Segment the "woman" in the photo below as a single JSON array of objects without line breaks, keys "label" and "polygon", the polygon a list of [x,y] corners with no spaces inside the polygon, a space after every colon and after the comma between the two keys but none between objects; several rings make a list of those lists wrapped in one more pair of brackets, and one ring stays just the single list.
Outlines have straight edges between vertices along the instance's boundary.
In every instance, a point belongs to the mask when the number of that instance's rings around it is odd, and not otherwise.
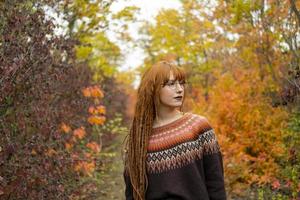
[{"label": "woman", "polygon": [[137,100],[132,124],[126,141],[124,171],[124,179],[126,186],[125,192],[126,200],[163,200],[167,199],[172,200],[178,199],[187,200],[222,200],[226,199],[226,194],[224,185],[223,166],[222,154],[213,129],[205,117],[188,112],[186,113],[182,112],[182,108],[185,95],[185,85],[186,75],[182,68],[168,62],[163,61],[154,65],[143,74],[140,85],[138,89]]}]

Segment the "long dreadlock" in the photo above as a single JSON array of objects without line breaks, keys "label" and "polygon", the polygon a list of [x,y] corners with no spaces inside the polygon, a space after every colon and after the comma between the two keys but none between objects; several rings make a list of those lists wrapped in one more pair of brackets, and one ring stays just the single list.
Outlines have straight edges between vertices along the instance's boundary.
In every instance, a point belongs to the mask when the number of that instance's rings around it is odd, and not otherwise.
[{"label": "long dreadlock", "polygon": [[[131,125],[129,133],[125,139],[126,140],[125,147],[125,173],[130,176],[130,180],[133,188],[133,198],[136,200],[145,200],[145,195],[148,185],[148,181],[146,171],[146,159],[149,137],[151,133],[154,120],[157,115],[157,106],[160,102],[159,97],[159,92],[162,85],[168,81],[170,72],[173,72],[175,79],[180,80],[185,80],[185,73],[181,68],[166,61],[161,61],[146,70],[142,77],[140,85],[138,89],[137,98],[133,120]],[[183,110],[181,106],[179,110]]]}]

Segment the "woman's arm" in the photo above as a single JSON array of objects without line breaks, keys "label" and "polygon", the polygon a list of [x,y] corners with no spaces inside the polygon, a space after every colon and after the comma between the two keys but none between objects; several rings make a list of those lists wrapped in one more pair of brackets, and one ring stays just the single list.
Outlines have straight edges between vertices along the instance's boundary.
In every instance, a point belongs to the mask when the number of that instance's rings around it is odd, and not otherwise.
[{"label": "woman's arm", "polygon": [[125,196],[126,200],[133,200],[133,191],[130,179],[129,174],[125,172],[125,169],[123,172],[123,176],[125,184]]},{"label": "woman's arm", "polygon": [[203,162],[205,175],[205,179],[206,185],[210,200],[226,200],[226,194],[224,181],[224,177],[223,160],[221,151],[213,129],[212,129],[206,134],[206,139],[207,139],[204,145],[203,158]]}]

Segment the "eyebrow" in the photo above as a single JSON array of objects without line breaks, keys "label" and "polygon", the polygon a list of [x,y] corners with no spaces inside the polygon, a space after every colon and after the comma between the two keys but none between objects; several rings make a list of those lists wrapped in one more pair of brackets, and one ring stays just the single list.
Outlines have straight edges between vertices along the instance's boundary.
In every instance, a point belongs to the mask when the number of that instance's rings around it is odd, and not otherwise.
[{"label": "eyebrow", "polygon": [[184,80],[174,79],[170,79],[166,82],[168,82],[171,81],[169,82],[176,81],[186,81],[183,79]]}]

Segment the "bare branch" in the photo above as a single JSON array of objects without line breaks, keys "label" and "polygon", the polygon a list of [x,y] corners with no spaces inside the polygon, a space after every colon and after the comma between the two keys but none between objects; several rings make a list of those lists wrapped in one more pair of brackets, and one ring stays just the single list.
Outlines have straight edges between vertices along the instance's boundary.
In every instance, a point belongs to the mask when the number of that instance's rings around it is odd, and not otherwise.
[{"label": "bare branch", "polygon": [[296,15],[298,20],[298,24],[300,25],[300,13],[296,6],[295,1],[296,0],[290,0],[291,8]]}]

